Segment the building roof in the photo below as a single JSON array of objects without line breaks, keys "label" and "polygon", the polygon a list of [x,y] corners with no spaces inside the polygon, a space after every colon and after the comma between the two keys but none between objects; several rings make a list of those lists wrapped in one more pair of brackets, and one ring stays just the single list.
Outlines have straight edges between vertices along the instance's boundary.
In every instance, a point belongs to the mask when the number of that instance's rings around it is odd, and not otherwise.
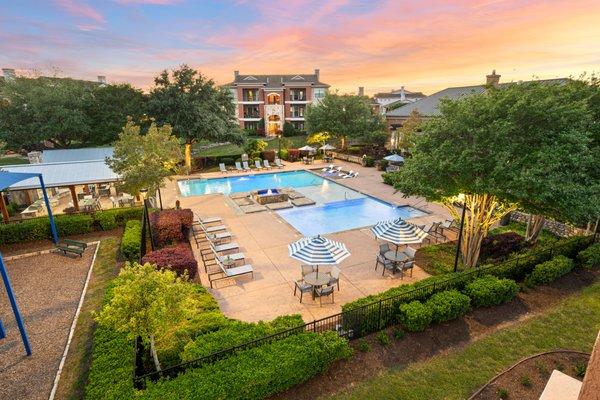
[{"label": "building roof", "polygon": [[[36,173],[41,173],[46,187],[63,187],[63,186],[113,182],[118,180],[118,175],[111,170],[104,160],[91,160],[86,161],[78,161],[14,165],[4,166],[1,170],[7,172]],[[30,178],[14,184],[9,188],[12,190],[19,190],[40,188],[40,184],[38,178]]]},{"label": "building roof", "polygon": [[[402,94],[400,90],[392,90],[394,91],[383,93],[378,93],[373,96],[375,98],[398,98],[398,99],[402,97]],[[413,92],[405,90],[404,92],[404,96],[407,97],[413,98],[418,97],[425,97],[426,95],[421,92]]]},{"label": "building roof", "polygon": [[42,159],[43,163],[60,163],[80,161],[100,160],[104,160],[108,157],[112,157],[114,149],[113,147],[95,147],[91,148],[68,149],[46,150],[42,151]]},{"label": "building roof", "polygon": [[[440,114],[438,107],[441,99],[445,98],[454,100],[475,94],[483,93],[486,89],[486,85],[474,85],[476,86],[453,87],[442,90],[424,98],[397,108],[386,113],[386,116],[395,117],[408,117],[411,113],[414,110],[418,111],[420,115],[425,117],[436,116]],[[537,82],[558,83],[566,83],[568,79],[566,78],[559,78],[557,79],[541,80]],[[502,87],[513,84],[516,82],[511,82],[507,83],[502,83],[498,86]]]},{"label": "building roof", "polygon": [[311,86],[328,88],[330,85],[319,81],[319,74],[307,74],[285,75],[278,74],[268,75],[246,75],[236,74],[234,81],[225,86],[252,85],[270,87],[274,88],[288,86]]}]

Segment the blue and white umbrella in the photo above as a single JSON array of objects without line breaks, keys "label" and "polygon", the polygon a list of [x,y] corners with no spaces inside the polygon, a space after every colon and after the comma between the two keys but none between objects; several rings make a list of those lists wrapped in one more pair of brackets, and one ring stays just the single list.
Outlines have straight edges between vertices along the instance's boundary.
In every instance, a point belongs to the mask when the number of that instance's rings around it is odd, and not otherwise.
[{"label": "blue and white umbrella", "polygon": [[387,241],[396,245],[398,251],[398,246],[412,244],[420,243],[427,237],[427,233],[418,227],[400,218],[397,219],[378,222],[374,227],[370,228],[377,238]]},{"label": "blue and white umbrella", "polygon": [[318,265],[333,265],[339,263],[350,255],[350,253],[344,244],[318,235],[314,237],[306,237],[288,245],[289,256],[309,265],[316,265],[318,274]]},{"label": "blue and white umbrella", "polygon": [[404,158],[401,156],[397,154],[394,154],[384,157],[384,159],[390,162],[395,162],[397,163],[404,162]]}]

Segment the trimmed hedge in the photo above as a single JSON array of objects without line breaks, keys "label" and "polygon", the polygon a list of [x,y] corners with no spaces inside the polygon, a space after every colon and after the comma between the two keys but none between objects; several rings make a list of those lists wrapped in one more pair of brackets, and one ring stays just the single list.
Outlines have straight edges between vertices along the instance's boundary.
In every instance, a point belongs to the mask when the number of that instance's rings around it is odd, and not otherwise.
[{"label": "trimmed hedge", "polygon": [[514,298],[519,291],[519,287],[515,281],[508,279],[501,279],[490,275],[486,275],[466,285],[464,291],[471,299],[474,305],[478,307],[488,307],[501,304]]},{"label": "trimmed hedge", "polygon": [[140,251],[142,236],[141,238],[142,230],[142,222],[138,220],[131,220],[126,223],[124,231],[121,242],[121,252],[126,260],[130,262],[135,262],[139,261],[140,257]]},{"label": "trimmed hedge", "polygon": [[[88,233],[96,231],[107,230],[113,229],[117,227],[124,226],[126,221],[133,219],[141,219],[142,213],[142,208],[132,208],[114,209],[87,214],[83,213],[68,215],[59,215],[55,216],[55,220],[58,232],[60,236],[69,236]],[[51,239],[50,223],[48,217],[42,217],[6,224],[0,224],[0,245],[7,244],[21,243],[39,240]]]},{"label": "trimmed hedge", "polygon": [[579,252],[577,256],[578,261],[580,262],[581,266],[588,269],[595,268],[600,266],[600,243],[597,243],[590,246],[586,249]]},{"label": "trimmed hedge", "polygon": [[574,261],[567,257],[563,256],[557,256],[551,260],[537,265],[529,276],[525,279],[525,284],[530,287],[541,284],[551,282],[568,273],[574,268]]},{"label": "trimmed hedge", "polygon": [[470,308],[470,297],[455,290],[449,290],[435,294],[426,302],[426,306],[432,310],[432,319],[434,323],[439,323],[459,318],[468,312]]},{"label": "trimmed hedge", "polygon": [[190,280],[195,278],[197,274],[197,269],[198,265],[191,248],[188,243],[181,243],[176,245],[167,247],[147,253],[142,259],[142,264],[149,263],[155,265],[160,268],[166,268],[175,272],[181,276],[187,271]]},{"label": "trimmed hedge", "polygon": [[335,361],[349,356],[351,352],[347,340],[338,336],[336,332],[328,332],[321,334],[305,332],[265,345],[240,352],[235,355],[200,368],[189,370],[172,379],[148,383],[145,391],[139,393],[139,399],[160,399],[164,400],[187,399],[217,400],[226,399],[230,400],[261,399],[282,391],[299,384],[324,371]]},{"label": "trimmed hedge", "polygon": [[424,304],[418,301],[414,301],[407,304],[403,304],[400,306],[401,320],[402,324],[406,330],[413,332],[423,331],[425,329],[430,325],[433,319],[433,312],[431,308]]}]

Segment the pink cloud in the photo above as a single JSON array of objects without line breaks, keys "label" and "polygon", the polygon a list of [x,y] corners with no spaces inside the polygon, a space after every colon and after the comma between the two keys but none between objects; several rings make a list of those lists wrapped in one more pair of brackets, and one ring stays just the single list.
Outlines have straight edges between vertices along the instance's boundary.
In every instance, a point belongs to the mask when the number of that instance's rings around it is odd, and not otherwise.
[{"label": "pink cloud", "polygon": [[91,6],[85,3],[72,0],[55,0],[55,2],[58,6],[62,8],[70,14],[77,17],[81,17],[85,18],[90,19],[98,23],[104,23],[105,21],[104,16],[98,11]]},{"label": "pink cloud", "polygon": [[172,5],[183,2],[181,1],[183,0],[115,0],[118,4],[127,5],[134,4],[141,5],[145,4],[154,5]]}]

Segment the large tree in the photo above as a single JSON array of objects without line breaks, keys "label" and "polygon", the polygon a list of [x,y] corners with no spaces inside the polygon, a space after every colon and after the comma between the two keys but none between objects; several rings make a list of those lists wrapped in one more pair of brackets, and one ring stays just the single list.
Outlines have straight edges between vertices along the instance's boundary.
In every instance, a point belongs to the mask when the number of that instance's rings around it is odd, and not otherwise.
[{"label": "large tree", "polygon": [[349,95],[342,95],[335,93],[328,93],[320,102],[308,106],[305,117],[308,133],[312,133],[325,131],[329,133],[340,141],[343,149],[347,146],[347,139],[364,140],[369,140],[372,133],[385,130],[385,124],[381,116],[373,111],[369,99],[363,96]]},{"label": "large tree", "polygon": [[203,140],[208,140],[218,142],[229,142],[240,144],[244,143],[244,138],[235,119],[235,108],[229,90],[216,86],[214,82],[186,65],[182,65],[179,69],[173,70],[171,74],[165,70],[154,80],[155,85],[150,94],[147,108],[149,116],[153,117],[160,124],[171,124],[175,135],[185,142],[185,162],[187,167],[191,168],[191,147],[193,143]]},{"label": "large tree", "polygon": [[177,171],[177,167],[182,158],[181,147],[177,138],[172,135],[172,129],[168,124],[159,128],[153,122],[145,135],[141,134],[140,127],[129,121],[123,129],[118,140],[115,144],[113,157],[107,160],[108,165],[120,176],[120,188],[124,191],[133,195],[138,195],[141,189],[147,189],[152,196],[159,188],[164,186],[164,180]]},{"label": "large tree", "polygon": [[482,239],[487,235],[489,228],[507,212],[517,207],[535,215],[548,216],[574,222],[583,221],[598,215],[598,183],[593,170],[599,168],[594,163],[591,126],[594,118],[589,105],[588,85],[580,82],[562,83],[534,83],[516,84],[487,89],[485,93],[454,101],[444,99],[440,106],[441,116],[425,123],[422,134],[418,137],[413,155],[395,178],[395,187],[407,195],[422,195],[430,200],[443,201],[458,220],[456,201],[466,205],[466,216],[461,249],[465,266],[476,266]]}]

